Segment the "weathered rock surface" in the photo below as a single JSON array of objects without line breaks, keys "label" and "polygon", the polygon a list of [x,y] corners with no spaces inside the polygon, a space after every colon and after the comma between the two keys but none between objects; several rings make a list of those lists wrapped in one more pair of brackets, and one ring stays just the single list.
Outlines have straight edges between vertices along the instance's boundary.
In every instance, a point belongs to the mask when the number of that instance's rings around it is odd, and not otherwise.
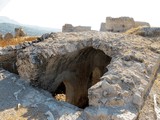
[{"label": "weathered rock surface", "polygon": [[39,42],[39,40],[36,40],[32,41],[27,41],[23,43],[21,43],[17,45],[13,46],[15,45],[12,45],[4,47],[0,47],[0,69],[1,67],[13,73],[18,73],[16,65],[17,57],[17,52],[20,50],[32,45],[33,44],[37,42]]},{"label": "weathered rock surface", "polygon": [[65,24],[62,28],[62,32],[78,32],[87,31],[91,31],[91,27],[87,26],[75,26],[75,27],[70,24]]},{"label": "weathered rock surface", "polygon": [[128,32],[129,34],[133,34],[142,36],[147,37],[156,37],[160,36],[160,28],[158,27],[138,27],[138,28],[134,30],[134,29],[132,30],[134,31],[130,30],[132,32]]},{"label": "weathered rock surface", "polygon": [[77,120],[82,120],[81,115],[82,110],[74,106],[63,102],[59,102],[55,100],[52,96],[52,95],[45,91],[40,89],[36,89],[30,86],[28,81],[21,79],[16,75],[8,72],[2,69],[0,69],[0,116],[0,120],[74,120],[79,119]]},{"label": "weathered rock surface", "polygon": [[[17,63],[18,71],[21,77],[28,79],[35,85],[37,85],[49,91],[54,92],[60,83],[64,82],[65,86],[70,92],[74,94],[71,98],[73,97],[77,91],[74,91],[76,87],[83,89],[83,84],[79,84],[81,78],[82,81],[89,79],[90,83],[94,82],[94,75],[88,76],[87,72],[92,71],[93,74],[95,70],[90,68],[89,65],[94,66],[89,60],[84,63],[78,59],[82,55],[78,53],[85,54],[83,59],[87,59],[90,53],[90,49],[96,52],[98,51],[105,54],[109,57],[109,55],[112,59],[110,63],[107,67],[107,72],[104,71],[104,73],[99,70],[94,74],[102,75],[101,79],[96,81],[97,82],[94,86],[88,84],[88,82],[84,82],[90,87],[88,91],[89,107],[85,108],[82,115],[85,119],[94,119],[92,120],[105,119],[134,120],[138,117],[138,112],[142,107],[146,96],[151,87],[160,64],[160,55],[158,51],[160,50],[160,44],[156,41],[151,40],[151,39],[133,35],[128,35],[112,33],[89,31],[91,32],[67,33],[59,33],[51,34],[49,38],[42,42],[34,44],[33,46],[28,47],[22,51],[18,53],[17,59]],[[98,54],[91,54],[91,60],[95,61],[94,60],[94,56]],[[83,67],[85,68],[83,73],[79,72]],[[86,94],[85,92],[81,92],[80,97],[82,97],[81,93]],[[86,75],[85,79],[81,77]],[[65,84],[65,80],[69,83]],[[80,67],[75,66],[80,64]],[[66,86],[69,84],[70,87]],[[100,59],[103,61],[104,59]],[[88,67],[86,67],[88,63]]]},{"label": "weathered rock surface", "polygon": [[8,40],[13,38],[13,35],[10,33],[6,33],[4,37],[5,40]]},{"label": "weathered rock surface", "polygon": [[150,24],[146,22],[136,21],[135,22],[135,27],[134,25],[135,29],[137,27],[143,26],[146,26],[150,27]]},{"label": "weathered rock surface", "polygon": [[22,28],[15,28],[15,37],[22,37],[26,36],[26,34]]}]

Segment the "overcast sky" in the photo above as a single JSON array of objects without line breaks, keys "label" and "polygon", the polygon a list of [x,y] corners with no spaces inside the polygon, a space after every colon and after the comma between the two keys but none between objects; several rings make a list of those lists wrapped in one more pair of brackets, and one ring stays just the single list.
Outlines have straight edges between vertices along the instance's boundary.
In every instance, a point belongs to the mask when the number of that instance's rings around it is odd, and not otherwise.
[{"label": "overcast sky", "polygon": [[153,26],[160,26],[160,13],[159,15],[160,9],[160,0],[0,0],[0,16],[6,16],[11,18],[21,23],[35,25],[43,26],[47,27],[60,28],[66,23],[70,23],[74,25],[74,26],[81,25],[88,26],[92,26],[93,29],[99,30],[101,22],[105,22],[106,17],[109,16],[114,17],[127,16],[132,17],[137,21],[144,21],[148,22]]}]

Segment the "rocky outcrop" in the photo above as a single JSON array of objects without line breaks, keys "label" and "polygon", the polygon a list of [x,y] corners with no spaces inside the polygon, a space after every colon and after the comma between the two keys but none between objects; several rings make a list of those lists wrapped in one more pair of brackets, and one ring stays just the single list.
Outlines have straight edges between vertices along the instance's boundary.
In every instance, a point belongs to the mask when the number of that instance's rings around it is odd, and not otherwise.
[{"label": "rocky outcrop", "polygon": [[8,40],[13,38],[13,35],[10,33],[6,33],[4,37],[5,40]]},{"label": "rocky outcrop", "polygon": [[[19,52],[17,56],[17,64],[19,75],[23,78],[29,79],[31,83],[49,91],[53,93],[58,87],[62,83],[64,83],[66,88],[66,94],[68,98],[68,102],[73,104],[83,106],[78,102],[86,103],[87,97],[89,98],[89,107],[85,108],[81,115],[85,118],[82,119],[92,119],[94,120],[104,118],[102,119],[107,119],[134,120],[138,117],[138,112],[141,108],[143,106],[144,100],[153,82],[160,64],[160,55],[158,51],[160,50],[160,46],[157,42],[152,41],[148,38],[144,38],[139,36],[119,34],[113,33],[89,31],[91,32],[61,33],[50,34],[50,37],[43,42],[37,43]],[[156,44],[156,50],[153,44]]]},{"label": "rocky outcrop", "polygon": [[0,40],[3,40],[3,34],[0,33]]},{"label": "rocky outcrop", "polygon": [[75,26],[75,27],[70,24],[65,24],[62,28],[62,32],[78,32],[87,31],[91,31],[91,27],[87,26]]},{"label": "rocky outcrop", "polygon": [[17,52],[25,48],[34,44],[35,43],[39,42],[41,40],[35,40],[33,41],[27,41],[23,43],[21,43],[17,45],[13,46],[15,45],[12,45],[4,47],[0,47],[0,68],[3,68],[13,73],[19,74],[18,73],[16,64],[17,58],[16,60],[17,56]]},{"label": "rocky outcrop", "polygon": [[160,28],[156,27],[140,27],[126,31],[127,34],[133,34],[142,36],[147,37],[156,37],[160,36]]},{"label": "rocky outcrop", "polygon": [[135,22],[135,27],[134,25],[135,29],[137,27],[143,26],[146,26],[150,27],[150,24],[146,22],[136,21]]},{"label": "rocky outcrop", "polygon": [[15,28],[15,37],[22,37],[26,36],[26,34],[22,28]]}]

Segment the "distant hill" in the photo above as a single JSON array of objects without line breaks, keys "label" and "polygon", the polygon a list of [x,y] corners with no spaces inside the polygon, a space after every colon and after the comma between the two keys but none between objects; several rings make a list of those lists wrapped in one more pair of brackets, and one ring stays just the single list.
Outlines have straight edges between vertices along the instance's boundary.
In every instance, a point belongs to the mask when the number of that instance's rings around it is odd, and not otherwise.
[{"label": "distant hill", "polygon": [[4,16],[0,16],[0,23],[8,23],[17,24],[21,24],[16,21]]},{"label": "distant hill", "polygon": [[40,36],[45,33],[56,32],[58,32],[62,30],[51,28],[41,27],[37,26],[25,25],[19,23],[13,20],[3,16],[0,16],[0,33],[5,34],[8,32],[12,32],[10,33],[14,34],[14,29],[18,27],[22,27],[27,35],[32,36]]}]

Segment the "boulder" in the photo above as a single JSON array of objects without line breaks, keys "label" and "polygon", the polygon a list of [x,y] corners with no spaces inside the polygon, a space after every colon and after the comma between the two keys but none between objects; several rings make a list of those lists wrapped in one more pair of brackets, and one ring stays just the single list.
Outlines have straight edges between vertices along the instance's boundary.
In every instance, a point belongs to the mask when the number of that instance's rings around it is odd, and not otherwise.
[{"label": "boulder", "polygon": [[26,34],[22,28],[15,28],[15,37],[22,37],[26,36]]},{"label": "boulder", "polygon": [[153,27],[139,26],[141,27],[134,28],[127,31],[125,32],[128,34],[132,34],[139,35],[145,37],[160,37],[160,28],[158,27]]},{"label": "boulder", "polygon": [[13,38],[13,37],[12,33],[6,33],[4,37],[5,40],[9,40]]}]

